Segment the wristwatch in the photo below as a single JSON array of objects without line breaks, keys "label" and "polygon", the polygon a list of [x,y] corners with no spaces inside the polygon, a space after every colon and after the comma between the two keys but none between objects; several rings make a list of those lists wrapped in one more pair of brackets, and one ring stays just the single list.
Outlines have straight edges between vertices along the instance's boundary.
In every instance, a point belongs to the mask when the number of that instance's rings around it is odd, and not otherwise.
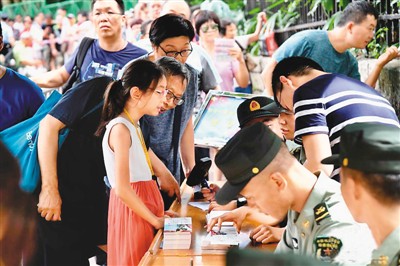
[{"label": "wristwatch", "polygon": [[237,199],[237,203],[236,201],[237,205],[237,208],[241,207],[247,204],[247,199],[244,197],[240,197],[238,198]]}]

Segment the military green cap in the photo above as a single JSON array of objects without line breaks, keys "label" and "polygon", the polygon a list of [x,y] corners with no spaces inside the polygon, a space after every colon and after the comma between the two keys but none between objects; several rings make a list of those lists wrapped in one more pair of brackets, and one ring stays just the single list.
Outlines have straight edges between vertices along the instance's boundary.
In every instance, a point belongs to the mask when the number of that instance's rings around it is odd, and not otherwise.
[{"label": "military green cap", "polygon": [[251,179],[264,169],[275,157],[279,150],[282,144],[282,140],[266,126],[262,123],[255,124],[244,128],[237,132],[217,154],[215,160],[216,165],[224,174],[227,180],[223,187],[216,193],[216,199],[219,204],[226,204],[237,197],[239,193]]},{"label": "military green cap", "polygon": [[278,106],[273,99],[263,96],[258,96],[248,99],[247,99],[240,104],[237,109],[237,115],[240,126],[242,129],[246,124],[253,119],[263,117],[278,117],[281,111],[281,110]]},{"label": "military green cap", "polygon": [[396,174],[400,173],[400,129],[398,126],[379,123],[357,123],[348,125],[342,129],[340,144],[340,154],[336,154],[322,160],[322,164],[333,164],[338,166],[342,166],[368,173],[387,174]]}]

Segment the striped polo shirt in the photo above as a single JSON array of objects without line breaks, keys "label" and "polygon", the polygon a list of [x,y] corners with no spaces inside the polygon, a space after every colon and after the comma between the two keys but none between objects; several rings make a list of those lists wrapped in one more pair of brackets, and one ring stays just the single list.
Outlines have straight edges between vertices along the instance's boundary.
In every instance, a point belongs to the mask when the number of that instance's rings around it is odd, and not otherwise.
[{"label": "striped polo shirt", "polygon": [[[340,74],[324,74],[302,85],[295,91],[293,100],[295,116],[295,143],[302,144],[302,136],[313,134],[326,134],[329,136],[331,149],[333,154],[339,153],[339,145],[342,128],[349,124],[360,122],[371,122],[389,124],[400,127],[399,122],[394,109],[387,100],[378,92],[364,83]],[[339,168],[335,167],[331,176],[339,181]]]}]

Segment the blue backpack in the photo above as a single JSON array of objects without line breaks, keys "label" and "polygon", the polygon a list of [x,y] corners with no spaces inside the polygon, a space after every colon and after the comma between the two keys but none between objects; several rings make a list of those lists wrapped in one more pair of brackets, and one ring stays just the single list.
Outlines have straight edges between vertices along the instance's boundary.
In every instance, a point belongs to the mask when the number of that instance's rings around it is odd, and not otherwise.
[{"label": "blue backpack", "polygon": [[[40,176],[40,169],[38,161],[37,146],[39,127],[40,122],[56,104],[60,100],[62,96],[58,91],[54,91],[44,102],[39,108],[35,114],[30,118],[0,132],[0,139],[19,162],[21,171],[21,176],[20,185],[21,189],[27,192],[32,192],[36,189]],[[65,128],[59,132],[59,149],[69,133],[69,128]]]}]

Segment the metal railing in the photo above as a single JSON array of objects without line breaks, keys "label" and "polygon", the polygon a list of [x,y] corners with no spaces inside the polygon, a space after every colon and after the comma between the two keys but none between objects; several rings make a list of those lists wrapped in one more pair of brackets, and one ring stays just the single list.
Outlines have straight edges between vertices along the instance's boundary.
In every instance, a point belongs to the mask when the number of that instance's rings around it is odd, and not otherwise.
[{"label": "metal railing", "polygon": [[[334,14],[341,11],[344,7],[340,6],[338,1],[334,1],[333,10],[326,14],[321,4],[311,13],[312,7],[311,1],[300,1],[299,7],[297,9],[299,16],[296,23],[291,26],[284,29],[275,29],[275,32],[280,33],[288,33],[290,35],[302,30],[309,29],[322,28],[332,16]],[[396,43],[399,43],[400,22],[399,2],[391,0],[369,0],[373,4],[380,14],[379,16],[377,29],[384,27],[388,28],[386,36],[386,44],[389,46]],[[250,10],[257,7],[261,10],[267,10],[268,6],[279,1],[263,0],[247,0],[247,9]],[[292,1],[284,1],[288,3]]]},{"label": "metal railing", "polygon": [[[10,17],[14,17],[18,14],[24,16],[28,15],[32,17],[36,16],[37,14],[41,12],[45,14],[56,14],[56,10],[61,7],[66,9],[68,13],[76,14],[80,11],[90,11],[91,5],[91,1],[87,0],[78,0],[62,1],[55,3],[47,4],[45,0],[30,0],[18,3],[8,4],[3,6],[3,12],[6,12]],[[124,0],[125,10],[127,10],[135,6],[138,0]]]}]

